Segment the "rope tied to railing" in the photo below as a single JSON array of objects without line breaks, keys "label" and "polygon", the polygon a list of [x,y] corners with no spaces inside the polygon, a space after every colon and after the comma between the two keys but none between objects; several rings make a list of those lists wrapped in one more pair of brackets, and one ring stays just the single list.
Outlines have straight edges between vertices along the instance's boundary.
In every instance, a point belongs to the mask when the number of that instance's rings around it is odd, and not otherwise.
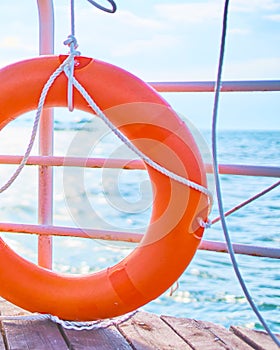
[{"label": "rope tied to railing", "polygon": [[[48,91],[58,76],[63,72],[64,72],[68,79],[68,95],[70,98],[70,107],[72,103],[72,94],[70,97],[69,95],[73,90],[72,85],[76,88],[87,102],[97,116],[100,117],[113,133],[131,150],[147,164],[159,172],[172,179],[202,193],[208,197],[211,209],[213,201],[212,193],[205,187],[181,176],[171,171],[160,165],[147,156],[141,151],[118,129],[114,125],[107,117],[104,113],[93,100],[82,85],[77,80],[72,72],[72,67],[74,67],[76,51],[73,51],[61,64],[50,77],[43,88],[42,92],[39,99],[37,110],[33,126],[31,137],[27,149],[21,162],[18,168],[5,185],[0,188],[0,193],[7,189],[16,179],[26,164],[34,143],[40,118]],[[69,79],[71,85],[69,93]]]},{"label": "rope tied to railing", "polygon": [[30,138],[29,143],[22,159],[19,165],[8,181],[0,188],[0,193],[1,193],[8,189],[13,183],[17,178],[25,166],[27,162],[33,147],[37,133],[40,119],[45,101],[48,92],[50,88],[55,80],[64,70],[65,66],[69,65],[73,59],[73,57],[71,54],[52,74],[44,86],[41,93],[38,104],[36,113]]}]

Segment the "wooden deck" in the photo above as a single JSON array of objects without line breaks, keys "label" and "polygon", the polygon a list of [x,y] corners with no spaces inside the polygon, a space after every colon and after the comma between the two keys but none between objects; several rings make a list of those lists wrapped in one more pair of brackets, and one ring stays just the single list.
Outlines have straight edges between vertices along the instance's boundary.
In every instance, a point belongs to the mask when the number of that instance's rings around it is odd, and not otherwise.
[{"label": "wooden deck", "polygon": [[[213,350],[226,349],[230,350],[239,349],[275,350],[279,349],[266,333],[242,328],[234,325],[228,330],[221,326],[212,323],[185,318],[177,318],[169,316],[159,316],[141,311],[136,313],[130,318],[119,325],[101,329],[77,331],[73,330],[67,330],[49,320],[33,321],[25,321],[21,320],[13,321],[1,321],[0,350],[64,350],[68,349],[75,350],[87,350],[91,349],[110,350],[146,350],[150,349],[195,350]],[[0,304],[1,315],[24,315],[28,313],[1,299]]]}]

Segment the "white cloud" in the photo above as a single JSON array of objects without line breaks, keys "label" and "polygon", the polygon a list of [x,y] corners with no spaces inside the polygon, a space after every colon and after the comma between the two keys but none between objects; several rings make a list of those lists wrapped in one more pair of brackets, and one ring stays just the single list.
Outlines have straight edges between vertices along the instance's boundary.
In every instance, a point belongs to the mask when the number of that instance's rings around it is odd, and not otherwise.
[{"label": "white cloud", "polygon": [[35,47],[29,44],[28,43],[28,42],[23,40],[20,36],[5,36],[1,38],[0,39],[0,45],[2,49],[6,49],[8,50],[10,49],[23,50],[26,52],[33,52],[37,49]]},{"label": "white cloud", "polygon": [[127,11],[120,11],[122,10],[118,11],[116,15],[116,19],[124,25],[128,25],[129,27],[133,27],[141,29],[147,29],[154,30],[163,29],[165,26],[163,21],[160,21],[152,18],[142,17],[138,16],[131,12]]},{"label": "white cloud", "polygon": [[[87,49],[87,53],[96,55],[97,50],[102,53],[103,59],[107,60],[111,57],[123,59],[127,56],[138,55],[138,61],[141,61],[141,56],[146,55],[154,56],[160,53],[165,53],[177,47],[181,39],[176,30],[170,30],[170,22],[158,16],[153,11],[144,13],[135,13],[127,9],[120,9],[112,16],[100,12],[94,13],[92,9],[90,11],[80,7],[77,17],[76,24],[76,29],[77,39],[80,46],[79,49],[84,53]],[[62,6],[58,11],[63,12]],[[59,36],[61,32],[61,25],[59,31]],[[91,28],[90,32],[87,28]]]},{"label": "white cloud", "polygon": [[132,41],[120,44],[120,42],[117,47],[118,48],[114,48],[112,53],[116,56],[122,56],[133,55],[142,53],[146,53],[153,52],[153,54],[158,51],[164,49],[164,51],[178,45],[180,41],[177,37],[170,35],[161,35],[157,34],[150,38],[144,39],[136,39]]},{"label": "white cloud", "polygon": [[20,41],[19,37],[12,36],[4,37],[3,38],[1,41],[1,47],[6,48],[19,48],[21,44],[20,45]]},{"label": "white cloud", "polygon": [[228,31],[229,34],[238,35],[247,35],[251,33],[251,32],[248,28],[244,29],[246,28],[229,28]]},{"label": "white cloud", "polygon": [[271,14],[273,15],[268,15],[264,17],[267,19],[273,21],[280,22],[280,14]]},{"label": "white cloud", "polygon": [[39,54],[39,47],[33,44],[31,40],[24,40],[19,36],[14,35],[4,36],[0,36],[0,46],[2,52],[0,62],[0,67],[3,67],[20,60],[36,56]]},{"label": "white cloud", "polygon": [[226,61],[224,68],[224,79],[240,79],[244,80],[249,79],[254,79],[258,80],[265,79],[274,79],[280,75],[280,57],[269,57],[265,58],[259,58],[237,62],[238,61]]},{"label": "white cloud", "polygon": [[209,2],[209,1],[204,2],[178,3],[163,4],[155,5],[155,8],[158,14],[162,17],[172,21],[190,23],[202,23],[208,21],[217,20],[221,18],[222,12],[222,2],[217,0]]},{"label": "white cloud", "polygon": [[280,9],[280,4],[278,0],[236,0],[231,2],[231,10],[237,12],[247,12],[251,13],[255,11],[274,11]]}]

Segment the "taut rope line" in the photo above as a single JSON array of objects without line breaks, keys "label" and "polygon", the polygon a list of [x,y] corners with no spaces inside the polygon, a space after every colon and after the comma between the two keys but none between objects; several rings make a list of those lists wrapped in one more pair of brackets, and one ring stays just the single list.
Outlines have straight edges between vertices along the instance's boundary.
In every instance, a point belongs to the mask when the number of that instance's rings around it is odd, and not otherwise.
[{"label": "taut rope line", "polygon": [[214,176],[216,184],[217,199],[221,222],[233,267],[238,280],[245,296],[249,304],[257,317],[267,332],[275,343],[280,347],[280,342],[270,329],[268,325],[258,309],[252,298],[244,280],[239,269],[238,264],[236,260],[234,251],[229,232],[227,226],[223,205],[221,188],[219,174],[218,166],[217,147],[217,138],[216,131],[218,112],[220,91],[221,89],[221,81],[223,64],[224,58],[226,37],[229,0],[225,0],[224,8],[223,21],[219,60],[217,78],[215,88],[215,94],[213,110],[212,123],[212,144],[213,160]]}]

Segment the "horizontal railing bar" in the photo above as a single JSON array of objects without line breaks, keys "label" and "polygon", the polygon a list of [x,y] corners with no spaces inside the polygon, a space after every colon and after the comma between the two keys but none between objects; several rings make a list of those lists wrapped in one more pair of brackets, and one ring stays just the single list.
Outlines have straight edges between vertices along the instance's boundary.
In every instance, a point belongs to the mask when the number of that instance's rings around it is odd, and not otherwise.
[{"label": "horizontal railing bar", "polygon": [[[219,167],[219,173],[222,174],[235,175],[254,176],[275,177],[280,177],[280,167],[272,166],[259,166],[249,165],[229,164],[220,164]],[[209,173],[213,173],[213,170],[212,165],[206,164],[206,171]]]},{"label": "horizontal railing bar", "polygon": [[[233,248],[235,253],[237,254],[254,256],[263,257],[267,257],[271,258],[280,259],[280,249],[278,248],[266,247],[244,244],[233,243]],[[228,253],[227,243],[216,241],[211,241],[203,240],[200,245],[198,249],[203,250]]]},{"label": "horizontal railing bar", "polygon": [[[85,228],[79,228],[56,226],[37,225],[27,224],[5,223],[0,223],[0,231],[2,232],[34,234],[60,236],[68,236],[75,237],[118,241],[135,243],[139,243],[143,236],[141,233],[121,232],[106,230],[101,230]],[[233,248],[236,254],[248,255],[252,256],[265,257],[280,259],[280,249],[278,248],[265,247],[243,244],[233,243]],[[204,240],[199,244],[199,249],[218,252],[228,252],[226,243],[222,242]]]},{"label": "horizontal railing bar", "polygon": [[84,228],[79,228],[59,226],[47,225],[21,224],[13,223],[0,223],[0,232],[13,233],[20,233],[40,235],[65,236],[73,237],[84,238],[120,241],[125,242],[136,243],[140,242],[140,241],[143,236],[144,235],[139,233],[121,232],[107,230]]},{"label": "horizontal railing bar", "polygon": [[[215,82],[213,81],[189,81],[175,82],[169,81],[171,82],[149,82],[150,85],[155,89],[160,92],[214,92]],[[280,91],[280,80],[259,80],[257,81],[226,81],[222,82],[221,89],[222,92],[246,92],[269,91]]]},{"label": "horizontal railing bar", "polygon": [[[141,170],[145,169],[144,161],[136,159],[132,160],[128,159],[96,158],[69,157],[55,156],[30,156],[27,162],[27,165],[36,165],[59,166],[85,167],[90,168],[119,168],[133,170]],[[276,177],[280,177],[280,167],[268,166],[238,165],[239,164],[219,164],[219,174],[225,174],[238,175],[253,176]],[[0,164],[20,164],[22,157],[17,155],[0,155]],[[211,164],[207,164],[205,165],[207,173],[212,173],[213,169]]]},{"label": "horizontal railing bar", "polygon": [[[26,164],[29,165],[35,165],[58,166],[86,167],[89,168],[116,168],[131,169],[135,170],[137,169],[142,170],[146,169],[143,161],[136,159],[130,159],[96,158],[70,157],[55,156],[30,156]],[[23,157],[16,155],[0,155],[0,164],[20,164]]]}]

